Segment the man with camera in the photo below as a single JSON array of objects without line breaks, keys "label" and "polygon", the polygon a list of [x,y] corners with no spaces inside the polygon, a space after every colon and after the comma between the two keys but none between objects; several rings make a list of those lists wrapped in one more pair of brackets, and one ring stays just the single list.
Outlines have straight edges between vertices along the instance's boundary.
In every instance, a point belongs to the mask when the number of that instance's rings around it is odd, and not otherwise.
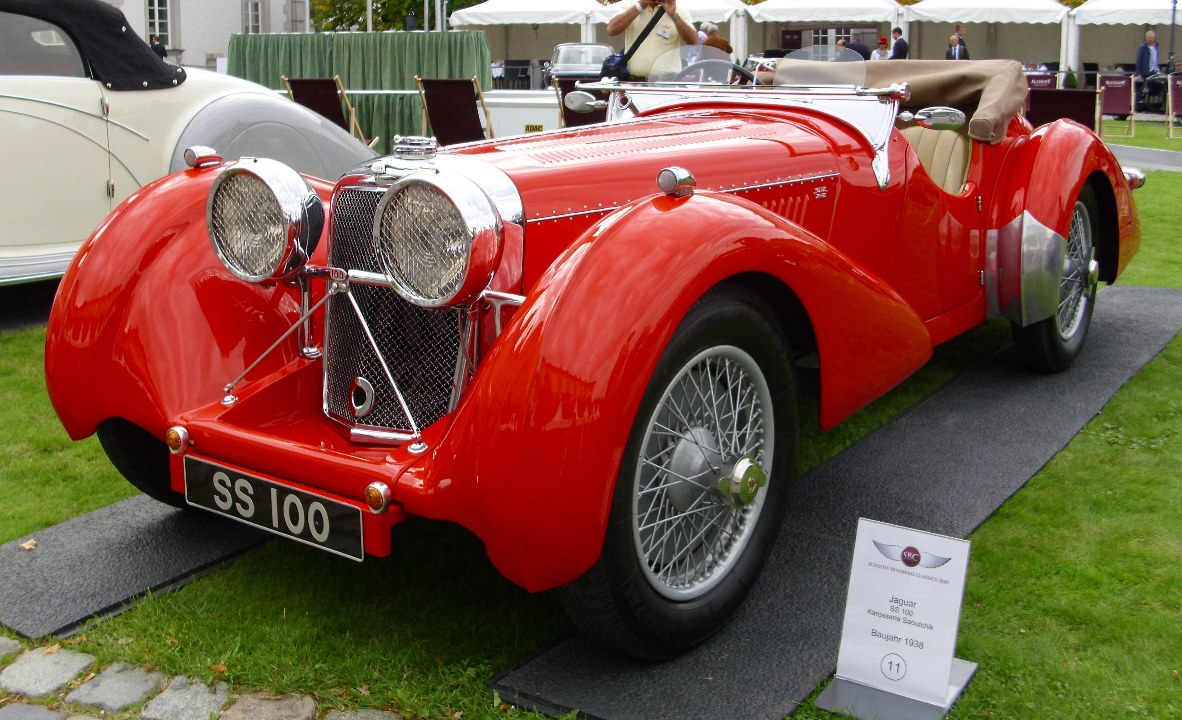
[{"label": "man with camera", "polygon": [[631,50],[635,42],[652,19],[658,8],[663,8],[665,13],[632,55],[628,63],[628,70],[633,79],[644,80],[653,73],[653,63],[664,53],[684,45],[697,45],[699,36],[693,25],[693,20],[687,11],[677,9],[675,0],[637,0],[634,5],[630,5],[611,19],[607,27],[608,35],[613,37],[623,32],[625,48]]}]

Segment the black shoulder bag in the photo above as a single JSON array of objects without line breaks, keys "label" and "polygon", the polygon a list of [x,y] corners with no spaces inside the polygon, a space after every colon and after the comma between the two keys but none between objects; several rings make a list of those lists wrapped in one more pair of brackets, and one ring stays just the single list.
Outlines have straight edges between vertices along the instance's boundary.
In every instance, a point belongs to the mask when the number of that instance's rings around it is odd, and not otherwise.
[{"label": "black shoulder bag", "polygon": [[632,56],[658,23],[665,12],[665,8],[660,6],[645,28],[640,34],[630,50],[613,53],[604,60],[601,71],[601,78],[614,78],[624,82],[631,79],[628,69],[628,64]]}]

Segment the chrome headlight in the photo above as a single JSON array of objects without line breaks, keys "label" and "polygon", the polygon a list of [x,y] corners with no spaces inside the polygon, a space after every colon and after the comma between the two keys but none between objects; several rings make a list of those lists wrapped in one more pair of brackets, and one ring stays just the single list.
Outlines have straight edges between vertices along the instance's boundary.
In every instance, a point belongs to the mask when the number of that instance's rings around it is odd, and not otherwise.
[{"label": "chrome headlight", "polygon": [[324,207],[318,195],[298,172],[279,162],[267,159],[243,158],[240,162],[225,168],[212,184],[207,203],[207,228],[213,248],[226,268],[238,278],[251,283],[277,282],[290,278],[302,268],[315,248],[324,225]]},{"label": "chrome headlight", "polygon": [[390,188],[381,202],[374,222],[372,238],[376,259],[394,290],[409,302],[426,307],[461,305],[472,301],[487,287],[500,259],[502,243],[502,222],[488,195],[473,181],[459,174],[443,172],[436,174],[416,174],[405,177]]}]

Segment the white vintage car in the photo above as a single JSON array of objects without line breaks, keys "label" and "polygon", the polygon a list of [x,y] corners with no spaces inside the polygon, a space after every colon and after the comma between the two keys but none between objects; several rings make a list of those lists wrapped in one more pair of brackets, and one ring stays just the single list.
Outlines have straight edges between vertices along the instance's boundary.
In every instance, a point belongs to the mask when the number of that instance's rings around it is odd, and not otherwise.
[{"label": "white vintage car", "polygon": [[0,181],[0,285],[60,277],[84,239],[114,207],[149,182],[185,167],[183,156],[189,146],[215,147],[223,157],[253,156],[279,158],[308,174],[331,180],[376,154],[335,124],[257,84],[203,70],[186,69],[161,61],[131,29],[120,10],[98,0],[0,0],[0,155],[5,165]]}]

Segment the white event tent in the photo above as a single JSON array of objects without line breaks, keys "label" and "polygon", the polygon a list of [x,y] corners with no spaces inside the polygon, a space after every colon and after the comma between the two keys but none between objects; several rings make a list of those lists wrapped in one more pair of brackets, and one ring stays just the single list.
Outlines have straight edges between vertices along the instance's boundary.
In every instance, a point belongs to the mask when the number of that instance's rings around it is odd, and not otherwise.
[{"label": "white event tent", "polygon": [[748,12],[752,19],[761,22],[883,22],[893,25],[898,25],[904,8],[893,0],[830,0],[822,4],[812,0],[766,0],[762,3],[749,7]]},{"label": "white event tent", "polygon": [[[766,0],[747,9],[752,20],[765,25],[762,35],[763,43],[761,47],[778,47],[778,41],[771,23],[797,23],[801,24],[826,23],[843,26],[854,24],[874,24],[884,35],[889,34],[888,28],[902,25],[905,9],[894,0],[832,0],[822,3],[811,0]],[[868,39],[868,44],[873,45],[873,41]]]},{"label": "white event tent", "polygon": [[596,0],[548,0],[544,3],[527,0],[488,0],[482,3],[451,13],[448,25],[458,29],[481,30],[485,32],[493,59],[519,58],[536,61],[549,58],[555,45],[564,42],[596,42],[596,25],[602,22],[603,6]]},{"label": "white event tent", "polygon": [[922,0],[907,8],[907,20],[914,23],[911,45],[913,59],[942,59],[948,46],[948,38],[955,24],[966,24],[966,44],[974,59],[1011,58],[1030,64],[1058,62],[1062,68],[1067,63],[1069,43],[1067,18],[1069,9],[1056,0]]},{"label": "white event tent", "polygon": [[1077,64],[1081,54],[1088,60],[1096,62],[1103,68],[1121,64],[1131,65],[1148,29],[1155,29],[1161,51],[1161,62],[1166,63],[1171,44],[1170,37],[1174,8],[1173,0],[1088,0],[1073,11],[1071,32],[1074,40],[1072,59]]},{"label": "white event tent", "polygon": [[1171,23],[1173,4],[1172,0],[1089,0],[1074,10],[1075,21],[1078,25],[1095,24],[1127,24],[1167,26]]},{"label": "white event tent", "polygon": [[448,21],[452,27],[503,25],[523,25],[529,27],[536,25],[581,25],[581,42],[595,42],[595,24],[601,21],[603,6],[596,0],[549,0],[544,4],[519,0],[488,0],[477,5],[453,12]]}]

